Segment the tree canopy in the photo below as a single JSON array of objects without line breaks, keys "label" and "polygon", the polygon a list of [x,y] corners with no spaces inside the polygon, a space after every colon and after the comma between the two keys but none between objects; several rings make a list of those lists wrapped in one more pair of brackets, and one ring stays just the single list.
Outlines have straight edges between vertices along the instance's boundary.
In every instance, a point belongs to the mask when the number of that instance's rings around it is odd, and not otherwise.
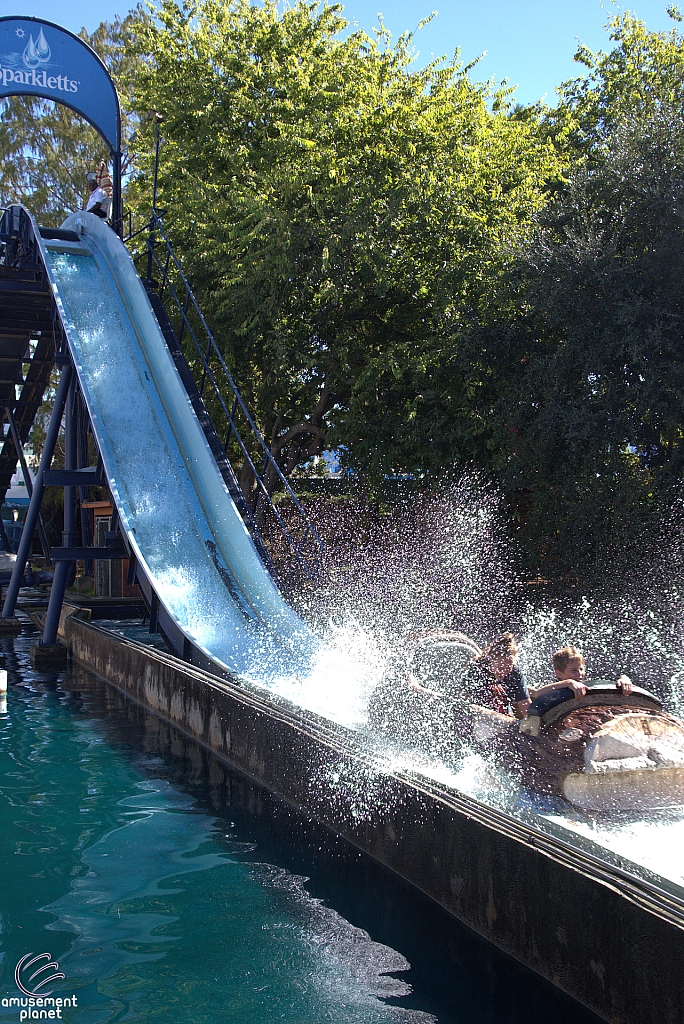
[{"label": "tree canopy", "polygon": [[491,293],[503,265],[505,248],[524,236],[544,199],[547,180],[558,173],[558,157],[538,121],[511,113],[502,94],[492,96],[457,62],[436,62],[418,71],[412,67],[410,35],[393,44],[381,30],[373,39],[361,31],[346,35],[340,7],[298,3],[283,11],[271,0],[257,7],[244,0],[204,0],[184,7],[167,0],[144,32],[145,71],[138,79],[137,110],[153,108],[164,113],[160,204],[172,211],[173,234],[226,354],[266,437],[286,471],[331,445],[344,452],[347,464],[376,479],[393,467],[412,471],[439,470],[445,456],[453,458],[459,435],[473,434],[473,409],[459,380],[447,419],[435,417],[424,388],[448,359],[461,323],[469,322]]},{"label": "tree canopy", "polygon": [[626,542],[638,538],[675,498],[684,467],[681,348],[683,331],[684,217],[684,134],[681,127],[684,96],[684,40],[678,31],[651,34],[639,20],[627,14],[611,21],[611,37],[616,45],[610,53],[593,55],[582,49],[579,56],[591,74],[566,85],[553,118],[569,127],[576,149],[566,182],[539,217],[537,231],[507,272],[516,310],[499,335],[499,349],[514,351],[516,368],[498,405],[497,474],[524,523],[531,559],[554,569],[581,573],[597,560],[604,565]]},{"label": "tree canopy", "polygon": [[[149,211],[154,147],[150,110],[162,116],[158,206],[225,357],[278,461],[288,474],[329,448],[372,487],[398,472],[433,487],[454,470],[472,467],[503,490],[529,569],[574,574],[601,563],[658,517],[677,492],[684,462],[681,360],[684,190],[684,39],[674,7],[672,31],[655,33],[629,13],[610,19],[608,51],[577,50],[584,75],[560,86],[556,106],[517,107],[510,90],[481,83],[457,57],[416,67],[409,33],[393,43],[381,25],[374,35],[350,31],[341,7],[298,1],[284,8],[273,0],[162,0],[146,14],[139,8],[87,38],[106,60],[119,86],[128,121],[126,204],[143,213]],[[95,133],[66,110],[16,97],[3,106],[0,141],[9,157],[0,168],[0,199],[22,198],[48,223],[81,204],[82,170],[104,155]]]}]

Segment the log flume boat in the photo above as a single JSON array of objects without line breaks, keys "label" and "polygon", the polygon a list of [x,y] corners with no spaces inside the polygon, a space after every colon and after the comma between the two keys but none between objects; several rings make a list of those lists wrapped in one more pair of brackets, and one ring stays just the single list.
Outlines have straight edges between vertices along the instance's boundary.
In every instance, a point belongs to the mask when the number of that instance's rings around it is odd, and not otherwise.
[{"label": "log flume boat", "polygon": [[[684,723],[663,710],[660,700],[652,693],[637,686],[626,696],[609,680],[586,681],[587,694],[576,699],[570,690],[558,691],[559,702],[534,721],[530,718],[521,721],[458,699],[458,680],[469,664],[477,645],[441,643],[430,652],[432,668],[421,680],[436,691],[442,682],[443,697],[426,696],[407,686],[408,670],[396,671],[379,686],[368,704],[369,724],[395,740],[420,748],[448,760],[457,757],[466,745],[475,745],[492,754],[501,765],[515,774],[530,791],[562,797],[582,810],[602,812],[645,811],[684,805]],[[445,672],[451,673],[445,686]]]},{"label": "log flume boat", "polygon": [[684,804],[684,724],[664,711],[658,697],[636,686],[630,695],[623,695],[611,681],[596,680],[588,683],[586,696],[574,698],[568,690],[569,697],[542,715],[538,735],[525,735],[525,720],[518,724],[508,723],[502,732],[503,752],[511,755],[511,766],[531,789],[562,796],[571,803],[585,810],[602,811],[650,810]]}]

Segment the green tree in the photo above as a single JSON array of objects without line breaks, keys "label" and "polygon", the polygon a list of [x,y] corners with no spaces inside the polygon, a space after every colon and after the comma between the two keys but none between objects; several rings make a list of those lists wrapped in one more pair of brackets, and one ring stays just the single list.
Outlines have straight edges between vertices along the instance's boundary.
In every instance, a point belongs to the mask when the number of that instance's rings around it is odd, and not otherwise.
[{"label": "green tree", "polygon": [[525,529],[519,534],[526,542],[531,563],[553,573],[572,572],[584,576],[592,565],[604,569],[626,546],[642,539],[668,506],[684,472],[684,372],[680,358],[684,332],[684,132],[681,127],[684,101],[684,40],[678,31],[650,34],[642,23],[628,15],[611,21],[612,52],[595,56],[582,49],[578,58],[590,69],[588,77],[565,85],[556,120],[572,127],[578,151],[567,182],[539,218],[539,228],[509,280],[515,300],[498,336],[498,360],[507,356],[513,371],[494,408],[497,441],[493,463]]},{"label": "green tree", "polygon": [[594,53],[585,46],[580,46],[574,60],[586,68],[586,75],[563,84],[558,90],[560,101],[555,115],[566,127],[570,143],[577,147],[578,152],[598,161],[610,145],[611,132],[624,121],[648,118],[663,108],[670,110],[681,109],[684,99],[684,38],[676,25],[683,20],[676,6],[667,9],[675,25],[669,32],[654,32],[630,12],[610,18],[607,27],[610,40],[616,44],[611,50]]},{"label": "green tree", "polygon": [[[493,301],[508,247],[530,229],[532,213],[544,204],[546,181],[558,173],[558,159],[536,117],[509,110],[505,91],[492,96],[455,60],[413,69],[409,34],[392,45],[382,29],[373,39],[358,31],[345,37],[341,7],[300,2],[282,11],[272,0],[257,6],[243,0],[203,0],[183,6],[164,0],[156,19],[142,28],[136,109],[164,114],[159,204],[168,208],[172,235],[222,348],[272,450],[287,473],[328,446],[343,448],[348,463],[376,479],[393,467],[435,470],[473,450],[472,398],[458,380],[435,412],[427,385],[437,392],[463,327]],[[150,167],[143,164],[134,188],[150,196]]]}]

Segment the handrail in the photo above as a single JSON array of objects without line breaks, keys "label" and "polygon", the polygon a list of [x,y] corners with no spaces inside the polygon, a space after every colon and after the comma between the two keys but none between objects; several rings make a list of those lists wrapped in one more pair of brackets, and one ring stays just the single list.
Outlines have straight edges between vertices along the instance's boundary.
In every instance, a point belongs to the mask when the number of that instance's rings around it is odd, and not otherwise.
[{"label": "handrail", "polygon": [[4,209],[0,221],[0,243],[3,247],[1,262],[8,267],[37,269],[42,267],[39,258],[39,250],[35,243],[33,224],[24,207],[17,204],[13,204]]},{"label": "handrail", "polygon": [[[202,400],[209,382],[211,408],[207,408],[226,458],[233,463],[230,452],[243,462],[243,480],[247,475],[254,494],[251,503],[246,493],[253,525],[267,514],[273,515],[280,533],[304,574],[310,579],[314,578],[324,545],[316,528],[309,520],[304,509],[261,434],[233,378],[165,231],[161,216],[154,210],[147,225],[148,232],[145,245],[133,258],[137,261],[145,256],[148,268],[159,276],[158,294],[179,327],[174,330],[179,343],[189,345],[192,353],[189,365]],[[274,502],[266,481],[266,474],[271,473],[292,502],[296,525],[288,524]],[[137,231],[126,238],[127,243],[142,232]],[[230,408],[224,397],[226,390],[229,396]],[[220,410],[221,426],[215,421]],[[242,420],[242,433],[238,424],[238,415]],[[263,462],[260,470],[256,461]],[[221,387],[219,376],[226,387]]]}]

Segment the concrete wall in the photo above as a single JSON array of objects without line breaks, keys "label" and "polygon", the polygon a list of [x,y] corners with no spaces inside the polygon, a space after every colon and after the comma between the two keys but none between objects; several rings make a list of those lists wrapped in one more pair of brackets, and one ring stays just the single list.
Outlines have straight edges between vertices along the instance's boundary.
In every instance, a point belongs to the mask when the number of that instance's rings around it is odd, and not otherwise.
[{"label": "concrete wall", "polygon": [[668,895],[590,860],[500,813],[422,780],[383,770],[357,736],[275,698],[269,698],[191,667],[172,657],[119,638],[72,616],[64,622],[65,637],[75,659],[313,818],[321,822],[404,877],[462,921],[614,1024],[682,1024],[684,1013],[684,905]]}]

